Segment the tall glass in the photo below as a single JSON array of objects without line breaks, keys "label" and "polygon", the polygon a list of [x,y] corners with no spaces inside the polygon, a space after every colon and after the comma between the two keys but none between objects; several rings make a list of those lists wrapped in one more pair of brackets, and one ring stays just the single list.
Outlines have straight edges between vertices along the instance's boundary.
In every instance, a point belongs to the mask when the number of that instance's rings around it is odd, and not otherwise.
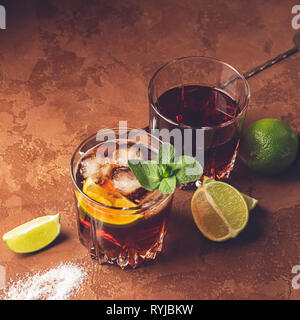
[{"label": "tall glass", "polygon": [[[142,130],[131,130],[129,135],[129,130],[120,129],[113,129],[101,130],[101,134],[105,139],[99,138],[99,132],[91,136],[82,142],[74,152],[71,162],[71,176],[73,181],[77,216],[78,232],[80,241],[89,251],[92,258],[97,259],[100,264],[104,263],[115,264],[123,268],[127,266],[135,267],[145,260],[153,260],[162,249],[163,240],[167,230],[167,222],[173,195],[162,195],[159,191],[149,192],[137,185],[127,164],[127,159],[135,159],[137,153],[131,148],[138,146],[138,150],[142,150],[143,160],[147,160],[151,149],[152,155],[157,153],[161,141]],[[104,151],[105,157],[97,156],[100,150]],[[112,198],[119,206],[111,206]],[[92,193],[82,192],[86,189]],[[116,146],[114,152],[111,146]],[[96,184],[91,183],[91,178]]]},{"label": "tall glass", "polygon": [[[215,179],[228,178],[234,166],[242,129],[250,96],[249,86],[245,78],[235,68],[224,62],[212,58],[194,56],[175,59],[167,63],[157,70],[150,81],[148,91],[150,110],[150,129],[167,129],[170,133],[174,129],[180,129],[183,133],[186,128],[192,131],[202,129],[204,138],[202,147],[204,152],[204,174]],[[194,155],[198,146],[194,140],[195,133],[192,139]]]}]

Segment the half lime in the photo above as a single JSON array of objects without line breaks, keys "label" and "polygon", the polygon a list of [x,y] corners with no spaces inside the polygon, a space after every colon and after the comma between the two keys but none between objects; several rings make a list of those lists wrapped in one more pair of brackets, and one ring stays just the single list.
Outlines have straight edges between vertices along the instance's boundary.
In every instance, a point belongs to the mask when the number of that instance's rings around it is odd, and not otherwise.
[{"label": "half lime", "polygon": [[240,193],[240,192],[230,185],[223,182],[210,182],[199,187],[195,192],[192,198],[191,204],[191,208],[194,220],[198,228],[203,234],[207,238],[214,241],[223,241],[237,236],[245,227],[248,221],[249,212],[247,204],[244,198]]}]

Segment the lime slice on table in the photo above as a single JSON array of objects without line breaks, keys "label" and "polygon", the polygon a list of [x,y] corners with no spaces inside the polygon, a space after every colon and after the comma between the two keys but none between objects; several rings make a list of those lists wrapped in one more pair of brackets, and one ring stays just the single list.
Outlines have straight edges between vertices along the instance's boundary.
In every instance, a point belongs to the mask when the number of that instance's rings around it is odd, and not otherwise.
[{"label": "lime slice on table", "polygon": [[[245,202],[246,201],[248,208],[249,211],[253,210],[256,206],[258,204],[258,200],[247,195],[243,193],[240,194],[244,197]],[[203,184],[206,184],[212,182],[216,181],[208,177],[204,176],[203,180]]]},{"label": "lime slice on table", "polygon": [[192,198],[191,207],[194,220],[199,230],[209,239],[215,241],[223,241],[227,239],[236,237],[245,227],[248,221],[249,211],[245,199],[240,193],[240,192],[230,185],[223,182],[210,182],[199,187],[195,192]]},{"label": "lime slice on table", "polygon": [[136,214],[137,210],[121,210],[123,208],[130,208],[137,207],[137,205],[130,201],[115,190],[112,187],[106,186],[107,188],[100,186],[94,182],[92,178],[87,178],[83,186],[83,192],[92,199],[102,204],[109,206],[120,208],[120,211],[119,209],[106,208],[106,207],[92,203],[84,198],[83,196],[78,193],[76,194],[79,206],[83,212],[87,214],[91,217],[108,225],[118,227],[128,226],[143,217],[143,214]]},{"label": "lime slice on table", "polygon": [[7,247],[14,252],[19,253],[28,253],[37,251],[47,246],[59,235],[61,227],[60,222],[60,213],[55,215],[50,215],[39,217],[21,225],[4,234],[2,238]]}]

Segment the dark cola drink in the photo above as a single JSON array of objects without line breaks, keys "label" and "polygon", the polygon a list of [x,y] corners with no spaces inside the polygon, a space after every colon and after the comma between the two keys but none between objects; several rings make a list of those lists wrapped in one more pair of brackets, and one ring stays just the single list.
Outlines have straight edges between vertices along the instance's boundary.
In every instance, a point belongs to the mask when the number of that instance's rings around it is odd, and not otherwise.
[{"label": "dark cola drink", "polygon": [[[171,130],[175,128],[181,128],[184,135],[184,128],[202,129],[204,137],[203,143],[204,157],[204,175],[214,178],[220,179],[228,177],[234,163],[239,143],[240,129],[242,122],[235,121],[240,112],[240,108],[237,102],[224,92],[218,89],[212,87],[196,85],[184,85],[186,86],[176,87],[168,90],[159,96],[156,103],[156,108],[163,117],[172,121],[167,121],[161,120],[160,124],[156,124],[160,129],[165,128]],[[196,154],[197,145],[195,141],[191,141],[194,150],[192,155]]]},{"label": "dark cola drink", "polygon": [[[128,166],[128,159],[147,160],[151,153],[144,147],[135,149],[134,145],[128,142],[110,141],[94,146],[82,155],[75,171],[75,179],[79,190],[75,190],[77,209],[79,239],[90,251],[91,256],[102,263],[116,264],[123,268],[127,266],[135,267],[145,260],[153,260],[162,248],[162,242],[167,230],[167,220],[172,199],[172,195],[163,195],[156,191],[148,191],[142,188]],[[100,147],[103,153],[105,157],[99,155]]]}]

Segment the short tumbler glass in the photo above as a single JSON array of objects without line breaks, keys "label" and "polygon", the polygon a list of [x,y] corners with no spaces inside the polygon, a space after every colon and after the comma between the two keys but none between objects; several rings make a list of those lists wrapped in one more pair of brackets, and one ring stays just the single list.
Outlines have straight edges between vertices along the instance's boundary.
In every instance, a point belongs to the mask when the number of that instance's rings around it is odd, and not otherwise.
[{"label": "short tumbler glass", "polygon": [[[95,154],[95,150],[101,146],[108,146],[115,142],[120,147],[126,141],[127,145],[135,143],[142,144],[147,150],[151,150],[155,153],[160,145],[161,141],[143,130],[135,129],[136,135],[131,130],[130,140],[125,131],[119,129],[106,129],[110,132],[113,132],[115,136],[107,139],[103,142],[99,142],[98,134],[94,134],[82,142],[77,148],[73,155],[71,162],[71,175],[74,187],[75,201],[77,212],[77,221],[79,238],[81,243],[89,250],[91,257],[97,260],[101,264],[106,263],[111,264],[115,264],[123,268],[128,266],[135,267],[145,260],[154,260],[158,254],[162,249],[163,240],[167,230],[167,222],[173,195],[164,195],[159,193],[158,190],[151,193],[147,200],[143,201],[142,204],[129,207],[110,206],[104,201],[96,201],[83,192],[83,183],[79,167],[88,154]],[[126,166],[117,166],[114,164],[113,169],[117,168],[122,172],[127,170]],[[144,189],[139,189],[142,195]],[[147,158],[150,152],[146,152]]]},{"label": "short tumbler glass", "polygon": [[[157,70],[150,81],[148,89],[148,94],[150,109],[150,130],[157,129],[167,129],[170,133],[174,129],[179,129],[183,131],[187,129],[195,130],[203,129],[204,143],[201,147],[204,151],[204,175],[219,179],[228,178],[234,165],[239,144],[241,132],[250,96],[249,86],[244,76],[227,63],[209,57],[192,56],[175,59],[167,63]],[[198,148],[193,140],[193,149]],[[213,109],[217,107],[217,112]]]}]

